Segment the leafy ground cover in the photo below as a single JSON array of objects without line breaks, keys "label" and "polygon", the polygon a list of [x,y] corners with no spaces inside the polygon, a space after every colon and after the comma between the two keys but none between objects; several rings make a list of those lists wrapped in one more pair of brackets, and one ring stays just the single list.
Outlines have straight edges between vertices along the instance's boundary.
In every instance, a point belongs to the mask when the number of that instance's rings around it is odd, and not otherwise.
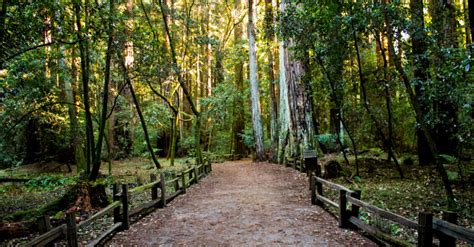
[{"label": "leafy ground cover", "polygon": [[[37,163],[12,169],[0,170],[0,177],[6,177],[25,178],[30,179],[26,182],[12,182],[0,183],[0,228],[3,223],[23,221],[30,221],[35,219],[38,210],[61,197],[73,186],[80,180],[74,165],[69,173],[66,164],[50,163]],[[132,187],[149,181],[151,173],[155,172],[153,164],[147,160],[142,158],[133,158],[120,161],[114,161],[112,169],[112,176],[104,176],[96,182],[105,185],[107,194],[110,194],[110,188],[113,183],[129,183]],[[164,159],[160,161],[164,168],[165,175],[170,176],[172,173],[183,169],[191,163],[189,160],[183,159],[175,160],[175,165],[171,168],[168,161]],[[0,246],[5,245],[9,245],[21,243],[35,236],[31,235],[25,238],[21,238],[13,241],[4,241],[2,244],[2,238],[7,238],[7,236],[0,237]],[[64,210],[51,215],[53,225],[57,222],[62,221],[65,215]],[[93,208],[81,213],[81,218],[85,218],[99,209]],[[102,164],[101,174],[109,174],[108,168],[107,164]]]},{"label": "leafy ground cover", "polygon": [[[465,176],[463,181],[457,173],[458,167],[454,165],[446,165],[452,182],[457,204],[455,208],[449,209],[447,203],[445,193],[434,166],[420,166],[412,161],[417,158],[407,156],[402,159],[407,161],[401,165],[406,179],[400,179],[394,165],[386,162],[386,155],[379,152],[370,152],[359,157],[360,177],[352,176],[355,169],[354,164],[354,156],[349,156],[350,166],[344,165],[344,157],[331,155],[321,159],[321,164],[331,160],[337,160],[343,168],[343,176],[330,180],[353,189],[358,189],[362,191],[362,200],[379,207],[401,215],[416,221],[419,212],[431,212],[440,219],[443,211],[455,211],[458,215],[458,224],[469,228],[474,229],[474,182]],[[415,232],[404,228],[383,219],[377,218],[363,211],[361,216],[365,218],[366,222],[377,226],[386,232],[412,242],[414,242]],[[336,200],[337,196],[335,192],[323,191]]]}]

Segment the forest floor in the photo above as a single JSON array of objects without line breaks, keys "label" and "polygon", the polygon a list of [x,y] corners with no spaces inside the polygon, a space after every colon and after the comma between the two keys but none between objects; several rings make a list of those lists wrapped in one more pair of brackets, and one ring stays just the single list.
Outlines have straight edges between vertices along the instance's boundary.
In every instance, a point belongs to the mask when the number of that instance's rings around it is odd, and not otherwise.
[{"label": "forest floor", "polygon": [[288,245],[321,246],[374,246],[376,245],[355,232],[338,228],[336,219],[319,207],[311,206],[307,177],[303,174],[281,165],[265,163],[253,163],[249,160],[241,161],[227,162],[213,166],[213,173],[198,184],[190,188],[187,194],[179,197],[162,210],[158,210],[136,223],[127,231],[118,233],[108,245],[115,246],[124,244],[142,246],[147,245],[210,246],[233,245]]}]

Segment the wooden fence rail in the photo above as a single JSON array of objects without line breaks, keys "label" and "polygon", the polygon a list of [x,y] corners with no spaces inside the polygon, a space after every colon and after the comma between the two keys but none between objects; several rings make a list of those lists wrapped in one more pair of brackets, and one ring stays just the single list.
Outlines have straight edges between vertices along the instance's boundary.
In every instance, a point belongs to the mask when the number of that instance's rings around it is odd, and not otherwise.
[{"label": "wooden fence rail", "polygon": [[[337,215],[340,228],[354,228],[363,230],[383,243],[398,246],[409,246],[411,245],[386,233],[374,226],[367,224],[359,218],[359,210],[361,209],[405,227],[418,231],[418,246],[432,246],[434,236],[440,240],[440,246],[445,246],[450,247],[456,245],[456,240],[464,241],[470,244],[474,244],[474,231],[470,229],[456,225],[456,215],[452,213],[445,213],[442,219],[433,218],[433,214],[423,212],[418,214],[418,222],[413,221],[404,217],[360,200],[360,191],[353,191],[341,185],[333,183],[313,175],[310,176],[311,201],[313,205],[323,206],[328,205],[337,209]],[[339,192],[339,196],[338,201],[333,201],[323,195],[323,186]],[[351,207],[349,211],[348,207],[349,203]]]},{"label": "wooden fence rail", "polygon": [[[77,234],[79,229],[89,226],[98,219],[106,215],[113,215],[114,223],[111,227],[106,230],[98,237],[87,244],[87,246],[95,246],[100,245],[119,231],[128,230],[130,223],[130,218],[138,216],[143,216],[153,211],[158,207],[165,207],[165,205],[181,194],[186,193],[186,189],[193,184],[198,182],[200,178],[204,177],[212,171],[212,166],[210,162],[198,166],[194,165],[192,167],[177,174],[170,180],[166,180],[164,173],[160,173],[160,181],[154,173],[150,175],[151,182],[128,190],[128,184],[122,184],[120,194],[118,184],[113,186],[112,198],[114,202],[109,205],[87,219],[76,225],[75,216],[75,212],[67,213],[66,218],[66,223],[51,229],[48,215],[39,218],[38,223],[42,234],[25,245],[27,246],[44,246],[62,240],[67,240],[67,246],[74,247],[78,245]],[[151,190],[151,201],[139,205],[131,209],[129,208],[130,204],[130,195],[145,191],[146,190]],[[175,192],[167,193],[167,185],[174,187]],[[158,188],[161,192],[161,197],[158,196]],[[186,183],[186,176],[190,177]]]}]

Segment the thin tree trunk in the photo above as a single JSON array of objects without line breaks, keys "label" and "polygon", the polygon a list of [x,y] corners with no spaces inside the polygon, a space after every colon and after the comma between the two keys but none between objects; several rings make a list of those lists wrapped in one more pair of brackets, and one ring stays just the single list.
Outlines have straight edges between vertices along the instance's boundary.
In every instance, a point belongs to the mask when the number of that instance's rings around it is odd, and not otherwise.
[{"label": "thin tree trunk", "polygon": [[90,109],[89,94],[89,63],[88,42],[85,38],[83,33],[81,21],[80,4],[81,3],[79,0],[75,0],[74,2],[75,16],[76,14],[77,35],[79,40],[79,45],[81,61],[81,65],[83,93],[83,100],[85,113],[86,123],[86,163],[87,161],[86,174],[89,175],[91,167],[92,160],[95,160],[94,137],[92,117]]},{"label": "thin tree trunk", "polygon": [[105,63],[104,84],[103,89],[102,109],[99,129],[98,138],[97,144],[95,148],[97,153],[96,154],[92,164],[92,170],[89,179],[93,181],[98,178],[101,164],[102,144],[105,133],[105,130],[108,112],[108,102],[110,78],[111,68],[111,61],[113,49],[113,31],[114,23],[113,25],[114,9],[114,0],[109,0],[109,9],[108,38],[106,56]]},{"label": "thin tree trunk", "polygon": [[419,123],[428,143],[430,150],[434,155],[435,162],[438,172],[443,183],[449,205],[450,207],[454,206],[454,196],[452,188],[445,169],[439,159],[437,155],[438,153],[435,141],[431,133],[424,120],[424,116],[422,112],[421,107],[416,96],[413,92],[411,86],[411,82],[408,76],[404,70],[401,63],[398,59],[398,56],[395,52],[393,41],[393,31],[390,24],[391,22],[390,18],[386,12],[387,11],[383,11],[384,18],[387,26],[388,42],[389,51],[391,52],[394,64],[397,71],[401,77],[410,100],[410,102],[416,114],[415,115],[418,122]]},{"label": "thin tree trunk", "polygon": [[150,141],[146,123],[139,105],[138,99],[137,98],[130,78],[127,71],[127,67],[125,63],[126,62],[120,51],[117,51],[117,56],[121,67],[122,73],[123,76],[130,90],[131,95],[138,115],[140,120],[148,150],[156,168],[161,170],[161,165],[156,157]]},{"label": "thin tree trunk", "polygon": [[178,78],[178,82],[180,85],[187,100],[190,105],[192,111],[196,118],[195,129],[195,148],[197,161],[198,165],[203,163],[202,153],[200,143],[201,114],[196,107],[192,98],[186,86],[182,77],[181,71],[177,62],[177,60],[174,45],[171,36],[168,24],[166,17],[164,8],[162,0],[159,0],[160,7],[164,23],[165,30],[170,46],[171,56],[173,63],[173,67]]},{"label": "thin tree trunk", "polygon": [[[386,84],[388,84],[388,79],[384,82],[386,90],[386,95],[387,105],[389,117],[389,138],[387,139],[383,131],[383,128],[375,116],[370,109],[367,97],[366,88],[365,86],[366,80],[363,74],[359,48],[356,31],[353,25],[353,39],[355,48],[358,67],[358,71],[360,83],[363,99],[363,104],[365,109],[369,115],[375,126],[382,137],[384,146],[386,147],[389,154],[389,159],[393,158],[395,164],[398,172],[401,178],[405,178],[403,172],[396,158],[392,149],[392,133],[391,116],[390,103],[389,96]],[[383,63],[385,78],[386,76],[387,62],[384,49],[378,35],[376,35],[377,42],[379,45]],[[356,168],[358,173],[358,165]]]},{"label": "thin tree trunk", "polygon": [[[400,178],[404,179],[404,175],[400,165],[394,153],[393,148],[393,131],[392,120],[391,101],[389,89],[389,84],[388,86],[389,81],[387,72],[388,68],[388,64],[385,53],[385,48],[382,48],[381,51],[383,61],[384,81],[382,82],[384,85],[386,104],[388,119],[388,139],[384,140],[387,146],[388,154],[388,160],[392,159],[396,166],[398,173],[399,171]],[[376,37],[376,42],[381,43],[380,37]],[[368,103],[366,108],[369,109]],[[359,63],[361,58],[358,58]]]}]

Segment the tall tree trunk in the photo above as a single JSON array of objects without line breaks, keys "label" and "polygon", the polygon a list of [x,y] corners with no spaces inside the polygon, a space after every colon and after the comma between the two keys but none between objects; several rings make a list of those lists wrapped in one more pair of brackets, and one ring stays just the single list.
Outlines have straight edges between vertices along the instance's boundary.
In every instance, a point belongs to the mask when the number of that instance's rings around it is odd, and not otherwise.
[{"label": "tall tree trunk", "polygon": [[274,20],[272,6],[272,0],[265,0],[265,38],[267,47],[268,61],[268,76],[269,80],[270,108],[270,131],[271,153],[272,157],[268,157],[274,162],[277,162],[278,142],[278,108],[277,103],[275,82],[274,61],[274,57],[272,47],[273,47],[272,43],[275,35],[273,30],[274,24]]},{"label": "tall tree trunk", "polygon": [[83,96],[83,100],[85,113],[86,123],[86,159],[87,165],[86,170],[86,174],[89,174],[90,172],[92,160],[95,160],[94,135],[93,127],[92,116],[90,108],[89,95],[89,72],[90,70],[88,40],[85,39],[83,28],[82,30],[80,7],[81,1],[75,0],[74,2],[74,6],[76,18],[77,34],[79,40],[79,46],[81,61],[81,65]]},{"label": "tall tree trunk", "polygon": [[[289,150],[290,140],[290,133],[291,128],[290,117],[290,109],[288,97],[287,71],[288,61],[288,48],[287,48],[284,40],[281,40],[279,46],[279,102],[279,129],[278,152],[277,157],[279,163],[284,163],[286,154]],[[280,14],[284,13],[286,6],[285,0],[280,0]]]},{"label": "tall tree trunk", "polygon": [[302,61],[298,58],[292,48],[296,45],[294,40],[290,39],[288,43],[289,50],[288,55],[288,64],[287,68],[290,69],[286,72],[287,78],[288,89],[291,125],[293,126],[293,131],[291,131],[294,139],[294,145],[291,146],[291,155],[295,157],[302,157],[303,151],[309,149],[315,149],[314,140],[314,130],[312,116],[313,116],[312,112],[311,95],[312,93],[309,80],[306,76],[308,62]]},{"label": "tall tree trunk", "polygon": [[84,170],[86,166],[85,161],[84,152],[81,147],[80,143],[79,134],[78,111],[77,107],[78,105],[77,99],[78,91],[77,67],[76,54],[76,48],[74,45],[71,49],[71,80],[64,80],[65,86],[66,97],[66,101],[68,104],[68,115],[70,119],[70,142],[73,149],[78,172]]},{"label": "tall tree trunk", "polygon": [[[242,105],[244,104],[241,97],[238,96],[235,103],[233,108],[234,116],[232,135],[233,150],[232,151],[234,156],[242,155],[246,152],[244,143],[241,134],[243,134],[244,128],[244,114]],[[243,62],[241,56],[237,56],[238,61],[234,64],[234,75],[235,85],[239,95],[243,93],[244,82],[243,67]],[[243,32],[241,23],[235,23],[234,34],[234,43],[237,44],[241,43]],[[239,14],[241,9],[241,0],[235,0],[234,4],[234,8]],[[242,51],[239,48],[238,52]]]},{"label": "tall tree trunk", "polygon": [[256,154],[256,161],[263,161],[265,158],[263,143],[263,133],[260,113],[259,108],[260,104],[259,99],[259,88],[257,78],[257,66],[256,45],[254,25],[254,19],[256,19],[256,15],[253,10],[254,6],[253,0],[249,0],[248,25],[249,49],[249,72],[251,92],[251,99],[252,121]]},{"label": "tall tree trunk", "polygon": [[[429,61],[427,57],[427,43],[426,45],[427,36],[424,30],[425,26],[423,16],[423,0],[410,0],[411,17],[415,27],[410,35],[412,39],[412,47],[414,70],[413,72],[415,85],[415,95],[420,105],[420,109],[423,116],[427,116],[429,109],[426,100],[425,89],[428,76],[427,68],[429,67]],[[417,139],[417,144],[419,164],[424,165],[428,164],[434,161],[434,157],[430,150],[428,143],[422,130],[418,127],[416,131]]]}]

